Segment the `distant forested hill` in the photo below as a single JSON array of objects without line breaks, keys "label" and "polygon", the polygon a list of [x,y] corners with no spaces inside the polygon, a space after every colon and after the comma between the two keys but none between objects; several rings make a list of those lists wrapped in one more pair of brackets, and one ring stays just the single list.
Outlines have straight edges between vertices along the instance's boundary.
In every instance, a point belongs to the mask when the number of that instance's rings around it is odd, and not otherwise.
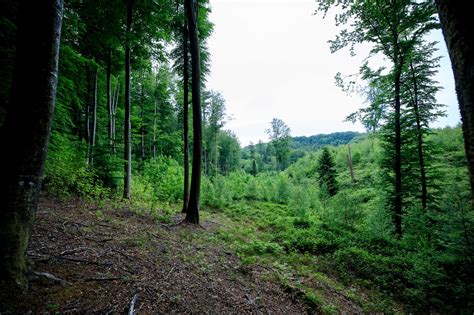
[{"label": "distant forested hill", "polygon": [[[335,146],[335,147],[366,138],[367,133],[361,133],[350,131],[345,132],[337,132],[329,134],[321,134],[309,136],[305,136],[291,137],[291,139],[287,154],[288,166],[304,156],[309,152],[316,151],[327,145]],[[243,148],[241,152],[241,166],[249,172],[252,167],[253,160],[255,159],[259,172],[274,170],[276,167],[276,161],[274,157],[274,148],[268,143],[266,143],[259,141],[259,143],[250,145]]]},{"label": "distant forested hill", "polygon": [[307,137],[305,136],[293,137],[292,145],[294,149],[300,149],[309,150],[318,149],[327,145],[331,145],[336,146],[349,143],[352,140],[356,138],[360,138],[364,136],[364,133],[355,132],[351,131],[345,132],[337,132],[329,134],[322,134],[314,135]]}]

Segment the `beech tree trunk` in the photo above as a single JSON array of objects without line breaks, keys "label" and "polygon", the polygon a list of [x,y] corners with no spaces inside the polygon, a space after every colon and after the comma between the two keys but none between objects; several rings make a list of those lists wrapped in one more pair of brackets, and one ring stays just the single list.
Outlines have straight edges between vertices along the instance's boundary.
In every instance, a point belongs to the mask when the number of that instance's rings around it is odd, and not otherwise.
[{"label": "beech tree trunk", "polygon": [[106,87],[107,101],[108,123],[108,135],[111,152],[113,152],[112,130],[112,126],[113,112],[112,108],[113,106],[113,99],[111,83],[111,68],[112,52],[110,48],[109,47],[107,58],[106,80]]},{"label": "beech tree trunk", "polygon": [[91,128],[90,133],[90,140],[88,148],[89,151],[88,156],[88,164],[93,165],[93,159],[95,142],[97,125],[97,93],[98,73],[98,69],[97,67],[94,74],[93,83],[92,104],[92,125],[89,127]]},{"label": "beech tree trunk", "polygon": [[153,154],[153,158],[156,158],[156,133],[157,115],[157,101],[155,98],[154,107],[153,125],[153,141],[152,146]]},{"label": "beech tree trunk", "polygon": [[401,113],[401,106],[400,93],[401,79],[402,63],[400,59],[395,62],[395,80],[394,84],[395,88],[395,100],[394,104],[395,114],[394,120],[395,138],[394,149],[395,153],[394,158],[394,166],[395,184],[394,207],[394,216],[395,232],[398,238],[401,238],[402,234],[402,194],[401,161],[401,127],[400,123]]},{"label": "beech tree trunk", "polygon": [[125,101],[124,132],[124,192],[123,196],[126,200],[130,198],[131,167],[131,125],[130,116],[131,112],[130,95],[130,91],[131,67],[130,63],[131,51],[130,43],[131,29],[132,18],[133,8],[133,0],[127,0],[127,14],[126,31],[127,35],[125,51]]},{"label": "beech tree trunk", "polygon": [[116,115],[118,104],[120,89],[120,84],[117,84],[117,85],[114,96],[112,107],[112,140],[111,138],[112,144],[112,154],[116,154]]},{"label": "beech tree trunk", "polygon": [[90,72],[88,68],[86,71],[87,79],[86,77],[87,83],[87,98],[85,112],[85,119],[84,134],[84,138],[86,142],[87,149],[86,154],[86,163],[90,162],[89,161],[89,154],[90,132],[90,107],[91,99],[90,97],[92,93],[91,90],[92,89],[91,85]]},{"label": "beech tree trunk", "polygon": [[141,84],[140,106],[141,114],[141,126],[140,130],[141,134],[141,155],[142,161],[144,161],[146,156],[145,155],[145,134],[144,115],[145,117],[144,110],[144,93],[143,84]]},{"label": "beech tree trunk", "polygon": [[184,162],[183,160],[184,168],[184,178],[183,201],[183,206],[182,211],[183,213],[187,212],[188,205],[189,199],[189,122],[188,118],[189,102],[189,71],[188,48],[188,24],[185,22],[183,33],[183,100],[183,124]]},{"label": "beech tree trunk", "polygon": [[191,182],[189,202],[185,220],[187,223],[199,224],[200,193],[202,158],[202,120],[201,105],[200,52],[197,28],[197,9],[195,0],[185,0],[185,7],[189,30],[190,47],[192,67],[192,99],[193,121],[193,156]]},{"label": "beech tree trunk", "polygon": [[471,194],[474,201],[474,58],[474,24],[471,11],[467,2],[463,1],[436,0],[437,7],[444,36],[447,46],[452,66],[461,117],[463,134],[466,154],[470,177]]},{"label": "beech tree trunk", "polygon": [[6,168],[0,177],[0,286],[26,288],[27,280],[25,276],[26,268],[26,251],[37,207],[50,134],[56,94],[58,62],[63,5],[63,0],[46,0],[42,1],[24,0],[19,3],[15,64],[10,104],[7,109],[3,127],[0,133],[0,139],[5,153],[3,157]]}]

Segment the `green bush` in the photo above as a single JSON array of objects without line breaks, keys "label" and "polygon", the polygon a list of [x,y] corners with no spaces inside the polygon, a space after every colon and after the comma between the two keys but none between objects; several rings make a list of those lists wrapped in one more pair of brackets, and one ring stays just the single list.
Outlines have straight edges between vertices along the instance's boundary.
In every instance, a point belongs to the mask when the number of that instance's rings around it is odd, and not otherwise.
[{"label": "green bush", "polygon": [[76,196],[90,200],[99,200],[110,195],[110,189],[105,188],[102,181],[98,177],[93,169],[85,164],[85,157],[78,156],[77,152],[67,149],[70,144],[68,139],[58,134],[52,134],[50,149],[45,166],[45,177],[43,183],[43,188],[50,193],[60,197],[65,197]]},{"label": "green bush", "polygon": [[171,158],[161,156],[149,161],[146,161],[144,165],[143,176],[144,181],[154,189],[154,197],[158,200],[166,202],[177,202],[178,200],[182,200],[183,190],[183,170],[177,161]]},{"label": "green bush", "polygon": [[276,254],[282,252],[282,248],[279,244],[271,242],[265,242],[258,240],[253,240],[248,243],[241,245],[239,249],[239,253],[250,256],[254,255],[271,254]]}]

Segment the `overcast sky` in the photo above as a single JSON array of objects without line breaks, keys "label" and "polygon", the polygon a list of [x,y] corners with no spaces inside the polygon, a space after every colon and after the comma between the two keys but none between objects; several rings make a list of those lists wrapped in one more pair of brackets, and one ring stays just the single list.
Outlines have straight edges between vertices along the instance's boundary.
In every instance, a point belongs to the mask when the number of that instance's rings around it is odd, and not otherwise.
[{"label": "overcast sky", "polygon": [[[334,77],[337,71],[347,75],[356,73],[368,49],[360,48],[358,57],[351,57],[347,49],[331,55],[327,41],[334,38],[338,31],[332,18],[323,19],[321,15],[313,15],[316,5],[315,0],[210,0],[212,9],[211,20],[215,25],[214,33],[208,42],[211,54],[211,73],[208,79],[208,88],[221,92],[226,100],[227,114],[233,118],[226,124],[226,128],[235,131],[243,146],[251,142],[268,141],[265,131],[273,117],[282,119],[291,129],[292,135],[296,136],[352,130],[363,131],[362,125],[343,122],[346,116],[363,106],[363,99],[356,95],[348,96],[334,85]],[[441,63],[440,73],[437,77],[444,89],[438,96],[438,102],[446,104],[448,116],[439,120],[434,126],[456,125],[460,121],[454,89],[453,75],[441,33],[437,32],[432,37],[440,42],[440,54],[446,56]]]}]

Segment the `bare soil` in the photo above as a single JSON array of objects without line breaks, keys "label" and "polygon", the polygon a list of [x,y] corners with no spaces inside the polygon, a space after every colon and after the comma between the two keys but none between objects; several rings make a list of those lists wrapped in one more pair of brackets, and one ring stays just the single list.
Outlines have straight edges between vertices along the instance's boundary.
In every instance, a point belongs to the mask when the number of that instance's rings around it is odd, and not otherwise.
[{"label": "bare soil", "polygon": [[243,265],[237,256],[230,250],[215,244],[200,242],[200,236],[214,231],[215,223],[203,222],[201,228],[184,224],[166,226],[155,222],[151,217],[134,214],[127,209],[99,209],[80,201],[62,201],[49,197],[42,197],[39,207],[27,254],[31,262],[31,270],[51,274],[58,279],[48,278],[38,274],[32,274],[28,291],[14,295],[5,288],[0,288],[0,314],[19,313],[95,313],[106,314],[127,313],[136,295],[134,308],[137,314],[177,313],[210,314],[302,314],[319,312],[305,306],[300,295],[284,288],[267,276],[264,267]]}]

